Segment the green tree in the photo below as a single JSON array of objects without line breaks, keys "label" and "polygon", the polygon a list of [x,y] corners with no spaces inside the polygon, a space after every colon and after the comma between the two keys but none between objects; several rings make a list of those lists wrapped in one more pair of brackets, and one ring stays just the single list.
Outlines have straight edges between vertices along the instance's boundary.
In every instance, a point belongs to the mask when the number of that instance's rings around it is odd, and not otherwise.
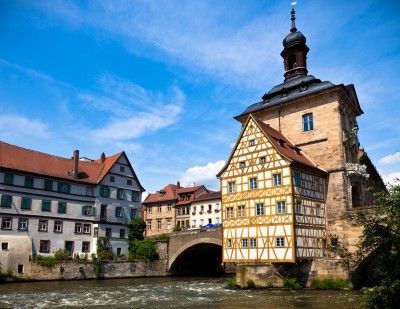
[{"label": "green tree", "polygon": [[394,185],[389,185],[387,189],[382,189],[374,194],[375,198],[373,209],[353,212],[348,214],[354,225],[354,226],[363,227],[363,232],[360,238],[357,251],[353,256],[353,260],[359,268],[368,261],[369,265],[369,269],[362,272],[367,273],[373,268],[379,273],[380,277],[378,282],[378,286],[372,288],[364,289],[363,307],[368,308],[397,308],[400,298],[400,195],[400,181],[398,178]]},{"label": "green tree", "polygon": [[128,237],[129,237],[129,241],[131,242],[136,239],[137,240],[143,240],[144,238],[144,233],[146,226],[146,224],[143,219],[139,218],[135,218],[132,222],[126,224],[127,228],[128,226],[130,230]]}]

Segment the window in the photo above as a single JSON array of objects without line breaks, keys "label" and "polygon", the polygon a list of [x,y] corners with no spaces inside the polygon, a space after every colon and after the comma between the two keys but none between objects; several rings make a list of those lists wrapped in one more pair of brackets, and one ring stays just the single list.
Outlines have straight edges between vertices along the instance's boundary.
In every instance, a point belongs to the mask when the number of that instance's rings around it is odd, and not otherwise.
[{"label": "window", "polygon": [[77,234],[81,234],[82,232],[82,224],[80,223],[75,223],[75,233]]},{"label": "window", "polygon": [[139,201],[140,196],[139,192],[133,191],[132,194],[132,201],[137,202]]},{"label": "window", "polygon": [[113,236],[112,235],[112,229],[110,228],[106,228],[106,235],[104,236],[109,237]]},{"label": "window", "polygon": [[296,213],[301,214],[302,212],[302,202],[300,201],[296,201]]},{"label": "window", "polygon": [[[166,223],[166,229],[169,230],[171,229],[171,221],[169,218]],[[194,221],[195,223],[195,220]]]},{"label": "window", "polygon": [[3,242],[2,245],[2,250],[8,250],[8,242]]},{"label": "window", "polygon": [[123,212],[122,207],[116,207],[115,210],[115,217],[122,217]]},{"label": "window", "polygon": [[21,201],[21,209],[30,210],[31,208],[31,198],[22,198]]},{"label": "window", "polygon": [[132,179],[127,179],[127,185],[132,186]]},{"label": "window", "polygon": [[4,195],[2,195],[1,202],[1,207],[11,207],[12,201],[12,196]]},{"label": "window", "polygon": [[309,131],[313,130],[313,114],[311,113],[309,113],[302,116],[303,126],[303,131]]},{"label": "window", "polygon": [[233,240],[229,239],[227,241],[227,248],[232,248],[232,241]]},{"label": "window", "polygon": [[48,228],[48,220],[39,220],[38,228],[38,232],[39,231],[47,232]]},{"label": "window", "polygon": [[167,207],[167,212],[171,212],[172,206],[172,204],[168,204]]},{"label": "window", "polygon": [[273,176],[274,182],[274,186],[281,186],[282,184],[282,179],[281,174],[274,174]]},{"label": "window", "polygon": [[151,231],[151,220],[148,220],[147,223],[147,230]]},{"label": "window", "polygon": [[117,198],[120,199],[125,199],[125,194],[124,190],[121,189],[117,189]]},{"label": "window", "polygon": [[28,228],[28,219],[26,218],[19,218],[18,223],[18,230],[27,230]]},{"label": "window", "polygon": [[226,219],[232,219],[234,216],[233,211],[233,207],[227,207],[226,210]]},{"label": "window", "polygon": [[89,206],[85,205],[83,206],[82,207],[82,215],[85,216],[92,216],[96,215],[96,208],[92,206]]},{"label": "window", "polygon": [[261,216],[264,215],[264,204],[262,203],[258,203],[260,204],[256,204],[256,214],[257,216]]},{"label": "window", "polygon": [[41,210],[44,211],[51,211],[51,201],[49,200],[42,200],[42,205]]},{"label": "window", "polygon": [[71,185],[69,184],[59,182],[58,184],[57,182],[57,190],[58,192],[69,193],[71,192]]},{"label": "window", "polygon": [[244,168],[246,165],[245,161],[243,161],[239,163],[239,167],[242,168]]},{"label": "window", "polygon": [[29,188],[33,188],[34,180],[34,178],[33,177],[29,177],[25,176],[24,186]]},{"label": "window", "polygon": [[320,179],[318,178],[316,178],[315,183],[315,187],[316,191],[320,191],[321,189],[320,183]]},{"label": "window", "polygon": [[86,195],[89,196],[94,196],[94,188],[92,187],[86,187]]},{"label": "window", "polygon": [[137,209],[131,209],[130,211],[130,215],[132,222],[133,220],[133,219],[137,217],[138,213]]},{"label": "window", "polygon": [[250,189],[252,190],[257,189],[257,179],[255,178],[251,178],[249,179],[250,183]]},{"label": "window", "polygon": [[299,173],[295,171],[294,174],[295,185],[299,187],[301,186],[301,178],[300,173]]},{"label": "window", "polygon": [[2,223],[1,228],[4,230],[11,230],[12,226],[12,219],[7,217],[3,217],[2,219]]},{"label": "window", "polygon": [[284,242],[284,238],[282,237],[277,237],[276,240],[276,247],[283,247],[285,246]]},{"label": "window", "polygon": [[121,248],[117,248],[117,256],[120,256],[121,254],[121,250],[122,252]]},{"label": "window", "polygon": [[317,204],[316,207],[316,216],[320,216],[320,212],[321,208],[320,205]]},{"label": "window", "polygon": [[58,202],[58,213],[66,213],[66,210],[67,206],[66,202]]},{"label": "window", "polygon": [[249,140],[249,146],[254,146],[255,142],[253,138],[252,140]]},{"label": "window", "polygon": [[49,180],[44,180],[44,189],[50,191],[54,190],[53,189],[53,181]]},{"label": "window", "polygon": [[125,167],[124,166],[120,166],[120,172],[125,172]]},{"label": "window", "polygon": [[257,244],[256,246],[257,241],[256,243],[256,238],[250,238],[250,248],[256,248]]},{"label": "window", "polygon": [[83,227],[83,233],[86,234],[90,234],[91,232],[91,224],[84,224]]},{"label": "window", "polygon": [[18,264],[18,274],[23,274],[24,272],[24,265],[22,264]]},{"label": "window", "polygon": [[94,237],[98,237],[98,227],[94,227],[94,231],[93,235]]},{"label": "window", "polygon": [[246,239],[242,239],[242,248],[247,248],[248,246],[248,240]]},{"label": "window", "polygon": [[235,182],[228,182],[228,193],[235,193]]},{"label": "window", "polygon": [[157,220],[157,230],[161,230],[161,220]]},{"label": "window", "polygon": [[260,159],[260,163],[263,164],[266,162],[266,157],[261,157]]},{"label": "window", "polygon": [[277,213],[280,214],[285,214],[286,212],[286,205],[285,201],[280,201],[282,202],[277,202]]},{"label": "window", "polygon": [[152,214],[152,206],[147,206],[146,208],[146,212],[150,214],[151,212]]},{"label": "window", "polygon": [[212,224],[212,219],[210,217],[208,220],[209,225],[210,224]]},{"label": "window", "polygon": [[246,213],[245,215],[245,206],[238,206],[238,217],[245,217]]},{"label": "window", "polygon": [[40,246],[39,251],[42,252],[50,252],[50,240],[40,240]]},{"label": "window", "polygon": [[110,176],[110,182],[115,182],[115,177],[114,176]]},{"label": "window", "polygon": [[125,229],[120,229],[120,238],[125,238]]},{"label": "window", "polygon": [[86,253],[90,252],[90,242],[86,241],[83,241],[82,244],[82,252],[86,252]]},{"label": "window", "polygon": [[9,185],[13,184],[14,176],[14,174],[9,173],[5,173],[4,182],[6,184],[11,184]]},{"label": "window", "polygon": [[109,197],[110,195],[110,188],[105,186],[101,186],[100,189],[100,196],[103,197]]},{"label": "window", "polygon": [[157,208],[157,212],[159,212],[159,214],[162,210],[162,205],[160,204],[158,204]]},{"label": "window", "polygon": [[62,233],[63,227],[63,222],[61,221],[54,221],[54,232],[57,233]]}]

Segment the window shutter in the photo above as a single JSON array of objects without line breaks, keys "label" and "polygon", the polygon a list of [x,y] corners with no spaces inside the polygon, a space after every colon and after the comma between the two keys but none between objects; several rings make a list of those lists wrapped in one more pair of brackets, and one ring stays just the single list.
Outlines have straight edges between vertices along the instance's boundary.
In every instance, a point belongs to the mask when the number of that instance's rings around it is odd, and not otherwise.
[{"label": "window shutter", "polygon": [[67,193],[70,193],[71,191],[71,186],[69,183],[67,186]]},{"label": "window shutter", "polygon": [[82,215],[86,214],[85,213],[85,206],[83,204],[82,209]]},{"label": "window shutter", "polygon": [[130,217],[133,222],[134,216],[134,209],[131,209],[130,212]]},{"label": "window shutter", "polygon": [[61,191],[62,189],[62,183],[58,182],[57,185],[57,191]]},{"label": "window shutter", "polygon": [[95,216],[96,214],[96,207],[93,207],[92,210],[93,215]]},{"label": "window shutter", "polygon": [[121,217],[124,218],[126,217],[125,212],[123,207],[121,210]]},{"label": "window shutter", "polygon": [[117,210],[118,208],[116,206],[115,211],[115,217],[117,217]]}]

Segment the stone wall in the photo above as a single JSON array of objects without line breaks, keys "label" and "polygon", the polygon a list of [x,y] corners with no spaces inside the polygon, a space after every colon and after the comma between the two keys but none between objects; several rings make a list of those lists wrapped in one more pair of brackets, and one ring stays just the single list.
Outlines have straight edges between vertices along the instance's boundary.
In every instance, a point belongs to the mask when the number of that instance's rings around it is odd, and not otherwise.
[{"label": "stone wall", "polygon": [[271,284],[275,287],[283,287],[283,278],[295,278],[300,282],[304,283],[306,286],[310,286],[313,279],[317,278],[322,279],[330,278],[335,279],[339,278],[348,279],[349,275],[347,270],[343,267],[343,263],[347,265],[347,260],[328,258],[323,258],[310,261],[305,261],[294,264],[292,263],[271,263],[237,264],[236,269],[236,276],[237,284],[242,287],[247,287],[247,280],[251,279],[257,287],[267,287]]},{"label": "stone wall", "polygon": [[[103,263],[100,272],[100,278],[118,278],[141,277],[149,277],[168,276],[168,241],[159,241],[157,244],[157,248],[160,258],[159,260],[151,262],[137,261],[115,261]],[[90,262],[85,263],[81,262],[74,262],[69,262],[59,263],[52,267],[47,267],[41,266],[34,262],[30,262],[29,273],[24,276],[25,279],[32,280],[68,280],[91,279],[95,279],[95,266]]]}]

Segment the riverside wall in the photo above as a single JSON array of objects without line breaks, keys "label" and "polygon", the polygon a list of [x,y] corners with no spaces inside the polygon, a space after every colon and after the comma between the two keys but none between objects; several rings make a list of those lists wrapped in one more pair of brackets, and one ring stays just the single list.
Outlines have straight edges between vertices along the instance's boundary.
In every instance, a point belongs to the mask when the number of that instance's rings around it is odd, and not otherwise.
[{"label": "riverside wall", "polygon": [[[164,241],[159,241],[157,244],[157,250],[161,259],[152,262],[138,261],[114,261],[102,263],[99,274],[99,278],[103,278],[107,279],[116,278],[147,277],[153,277],[168,276],[168,242]],[[34,281],[51,280],[71,280],[92,279],[96,279],[96,270],[95,265],[91,262],[82,262],[69,261],[58,263],[53,267],[41,266],[34,262],[30,262],[28,272],[22,276],[18,276],[22,279]]]}]

